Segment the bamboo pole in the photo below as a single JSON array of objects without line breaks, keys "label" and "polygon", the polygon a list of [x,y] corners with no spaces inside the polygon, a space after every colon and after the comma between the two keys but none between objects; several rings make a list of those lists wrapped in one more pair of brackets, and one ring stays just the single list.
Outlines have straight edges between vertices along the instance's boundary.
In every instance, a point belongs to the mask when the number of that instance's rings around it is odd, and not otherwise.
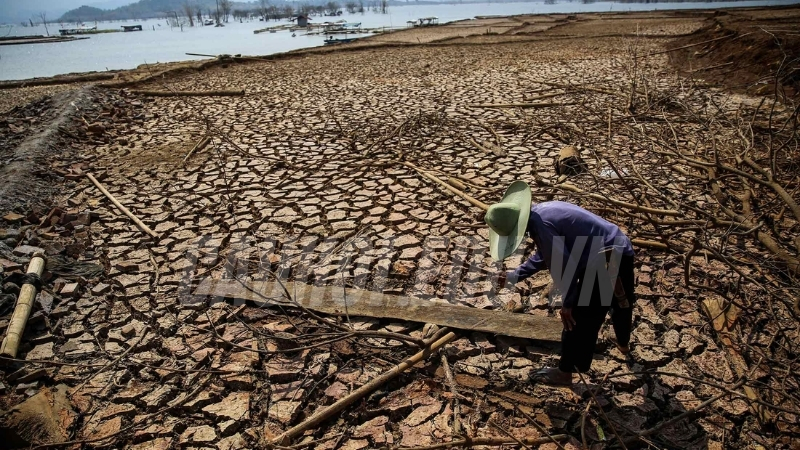
[{"label": "bamboo pole", "polygon": [[113,195],[108,192],[92,174],[87,173],[87,176],[104,195],[121,211],[127,216],[142,230],[154,238],[159,238],[159,235],[154,232],[116,199]]},{"label": "bamboo pole", "polygon": [[[33,284],[25,283],[21,288],[18,300],[9,324],[6,335],[0,347],[0,354],[6,355],[12,358],[16,358],[20,342],[21,342],[25,327],[33,307],[33,303],[37,293],[37,289]],[[28,266],[27,273],[34,274],[38,277],[42,275],[46,262],[42,253],[35,253]]]},{"label": "bamboo pole", "polygon": [[284,446],[307,430],[313,428],[337,414],[347,407],[412,367],[432,354],[438,349],[456,338],[456,333],[448,332],[425,348],[378,377],[369,382],[333,404],[316,413],[303,422],[288,430],[274,439],[273,444]]}]

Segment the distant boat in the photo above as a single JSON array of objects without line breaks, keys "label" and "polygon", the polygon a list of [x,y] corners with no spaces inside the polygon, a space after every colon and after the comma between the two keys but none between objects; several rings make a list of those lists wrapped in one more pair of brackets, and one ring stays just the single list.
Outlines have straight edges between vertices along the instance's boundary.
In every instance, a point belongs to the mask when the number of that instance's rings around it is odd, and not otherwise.
[{"label": "distant boat", "polygon": [[330,37],[324,41],[324,45],[335,45],[353,42],[354,41],[358,39],[356,38],[347,38],[335,39],[332,37]]},{"label": "distant boat", "polygon": [[122,26],[124,32],[140,31],[144,30],[143,29],[142,25],[133,25],[131,26]]},{"label": "distant boat", "polygon": [[214,20],[212,19],[207,19],[204,21],[204,25],[206,26],[210,26],[215,24]]},{"label": "distant boat", "polygon": [[86,28],[80,27],[82,28],[64,29],[60,29],[59,32],[62,36],[73,35],[86,34],[90,34],[97,31],[97,27],[96,25],[90,28]]}]

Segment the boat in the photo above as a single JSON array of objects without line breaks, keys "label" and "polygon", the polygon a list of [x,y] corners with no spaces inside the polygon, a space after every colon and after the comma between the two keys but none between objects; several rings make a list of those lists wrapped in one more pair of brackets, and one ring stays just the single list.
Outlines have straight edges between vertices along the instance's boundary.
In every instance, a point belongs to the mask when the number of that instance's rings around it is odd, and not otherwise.
[{"label": "boat", "polygon": [[205,25],[203,26],[211,26],[215,24],[215,21],[212,19],[206,19],[203,24]]},{"label": "boat", "polygon": [[96,25],[90,28],[86,28],[80,27],[82,28],[64,29],[60,29],[59,32],[62,36],[74,35],[85,34],[92,34],[98,30]]},{"label": "boat", "polygon": [[330,36],[324,41],[324,45],[335,45],[349,43],[354,41],[358,39],[356,38],[345,38],[335,39],[331,36]]},{"label": "boat", "polygon": [[142,25],[133,25],[129,26],[122,26],[124,32],[142,31],[143,29]]}]

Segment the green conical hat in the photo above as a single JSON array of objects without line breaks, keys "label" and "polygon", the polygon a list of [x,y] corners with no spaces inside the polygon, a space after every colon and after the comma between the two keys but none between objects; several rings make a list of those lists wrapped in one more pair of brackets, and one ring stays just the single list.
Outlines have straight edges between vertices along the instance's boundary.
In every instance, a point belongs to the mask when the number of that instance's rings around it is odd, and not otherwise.
[{"label": "green conical hat", "polygon": [[527,183],[520,181],[515,181],[509,186],[500,202],[489,206],[484,219],[490,229],[489,233],[490,253],[492,258],[497,261],[501,261],[511,255],[523,240],[529,218],[531,205],[531,190]]}]

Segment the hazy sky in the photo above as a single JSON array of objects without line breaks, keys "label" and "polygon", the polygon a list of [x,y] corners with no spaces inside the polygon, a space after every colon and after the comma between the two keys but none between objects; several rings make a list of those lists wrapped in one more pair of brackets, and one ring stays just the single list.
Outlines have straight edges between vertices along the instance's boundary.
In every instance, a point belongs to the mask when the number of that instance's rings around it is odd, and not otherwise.
[{"label": "hazy sky", "polygon": [[0,0],[0,21],[13,21],[24,20],[33,14],[37,14],[42,11],[47,12],[48,18],[56,18],[60,16],[65,12],[71,9],[86,5],[107,9],[129,4],[137,0]]}]

